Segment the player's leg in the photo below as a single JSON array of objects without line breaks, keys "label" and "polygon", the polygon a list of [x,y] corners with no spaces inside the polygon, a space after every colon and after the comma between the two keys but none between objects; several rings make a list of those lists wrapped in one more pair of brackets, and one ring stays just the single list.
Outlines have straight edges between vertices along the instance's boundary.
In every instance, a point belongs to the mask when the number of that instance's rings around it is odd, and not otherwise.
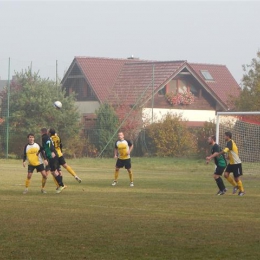
[{"label": "player's leg", "polygon": [[224,183],[221,177],[222,174],[225,169],[224,167],[217,167],[213,175],[213,179],[214,178],[219,189],[218,193],[217,194],[217,195],[221,195],[225,194],[226,190]]},{"label": "player's leg", "polygon": [[125,168],[127,169],[129,176],[130,182],[130,186],[132,187],[134,186],[133,179],[133,175],[131,167],[131,160],[130,158],[126,160],[125,161]]},{"label": "player's leg", "polygon": [[55,176],[55,178],[57,182],[59,185],[58,190],[57,188],[56,193],[59,193],[65,188],[62,180],[62,176],[59,175],[58,170],[59,169],[58,158],[56,157],[49,159],[50,167],[50,169],[53,176]]},{"label": "player's leg", "polygon": [[67,164],[63,156],[62,156],[60,157],[59,158],[59,164],[63,166],[80,184],[82,180],[78,177],[74,170]]},{"label": "player's leg", "polygon": [[117,185],[119,174],[120,167],[121,169],[124,165],[124,164],[123,160],[119,159],[117,159],[116,166],[115,165],[114,179],[112,183],[112,187],[113,186]]},{"label": "player's leg", "polygon": [[46,191],[44,189],[46,184],[47,178],[47,174],[46,172],[43,164],[39,165],[37,168],[37,172],[40,172],[42,176],[42,184],[41,191],[42,193],[46,193]]},{"label": "player's leg", "polygon": [[238,190],[239,188],[239,192],[238,194],[239,196],[243,196],[245,193],[242,181],[241,181],[240,177],[242,174],[242,165],[240,164],[236,164],[234,167],[234,171],[233,173],[235,180],[237,184]]},{"label": "player's leg", "polygon": [[56,175],[58,174],[52,174],[50,167],[50,161],[49,163],[45,168],[46,174],[48,178],[49,173],[50,174],[51,174],[53,178],[53,180],[56,186],[56,188],[59,188],[59,185],[56,179]]},{"label": "player's leg", "polygon": [[34,169],[34,167],[30,165],[28,165],[28,170],[26,179],[25,184],[25,191],[24,189],[23,194],[26,194],[28,191],[28,187],[29,189],[31,179]]},{"label": "player's leg", "polygon": [[227,180],[233,187],[233,194],[235,194],[237,190],[238,189],[237,184],[234,179],[230,176],[230,173],[233,172],[233,165],[228,164],[228,165],[225,171],[224,176]]}]

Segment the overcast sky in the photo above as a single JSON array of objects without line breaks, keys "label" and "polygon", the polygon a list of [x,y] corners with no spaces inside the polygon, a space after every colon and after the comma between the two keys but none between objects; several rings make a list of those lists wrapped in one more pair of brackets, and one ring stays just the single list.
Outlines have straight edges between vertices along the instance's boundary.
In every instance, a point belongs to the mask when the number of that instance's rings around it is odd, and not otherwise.
[{"label": "overcast sky", "polygon": [[110,1],[0,1],[0,79],[8,79],[8,58],[10,57],[11,73],[28,68],[31,64],[34,71],[39,71],[41,76],[55,79],[56,71],[56,59],[58,63],[58,74],[61,79],[75,56],[107,57],[112,58],[126,58],[132,55],[147,60],[187,60],[188,62],[218,64],[225,64],[239,84],[243,75],[242,65],[251,63],[260,47],[260,1]]}]

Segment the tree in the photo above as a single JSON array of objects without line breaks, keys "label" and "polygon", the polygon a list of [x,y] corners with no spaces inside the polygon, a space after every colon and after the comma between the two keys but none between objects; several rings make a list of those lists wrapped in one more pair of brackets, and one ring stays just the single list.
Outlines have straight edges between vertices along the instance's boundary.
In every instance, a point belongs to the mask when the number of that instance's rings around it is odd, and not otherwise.
[{"label": "tree", "polygon": [[93,144],[94,142],[100,154],[102,151],[102,156],[111,156],[112,153],[113,155],[114,144],[113,140],[110,139],[116,134],[116,131],[119,125],[119,121],[115,111],[112,106],[106,103],[103,103],[96,112],[97,118],[95,129],[95,134],[94,136],[95,140],[91,140]]},{"label": "tree", "polygon": [[244,74],[242,80],[242,90],[240,95],[235,101],[235,106],[238,111],[259,111],[260,109],[260,51],[257,52],[257,57],[253,59],[252,58],[251,64],[247,65],[243,65]]},{"label": "tree", "polygon": [[[66,147],[66,142],[71,143],[71,139],[78,135],[81,128],[79,120],[80,116],[74,104],[74,97],[72,96],[66,97],[60,86],[56,86],[55,82],[48,79],[43,79],[36,73],[32,73],[31,70],[26,70],[16,74],[15,78],[12,81],[10,85],[9,126],[10,137],[9,146],[9,152],[21,156],[23,147],[27,139],[26,137],[29,132],[34,133],[38,142],[41,142],[40,135],[40,129],[44,127],[48,128],[52,127],[58,132],[62,139],[65,147]],[[4,117],[6,122],[8,120],[7,115],[7,90],[4,90],[2,94],[3,99],[1,113],[1,117]],[[56,100],[60,100],[64,106],[59,110],[54,107],[53,102]],[[6,126],[2,125],[1,134],[6,135]],[[1,140],[5,140],[4,136]]]},{"label": "tree", "polygon": [[181,116],[177,115],[167,114],[163,119],[156,123],[152,124],[147,127],[146,131],[148,138],[148,144],[152,153],[153,154],[159,156],[171,156],[176,157],[187,156],[196,153],[196,140],[194,140],[193,135],[189,131],[184,121]]}]

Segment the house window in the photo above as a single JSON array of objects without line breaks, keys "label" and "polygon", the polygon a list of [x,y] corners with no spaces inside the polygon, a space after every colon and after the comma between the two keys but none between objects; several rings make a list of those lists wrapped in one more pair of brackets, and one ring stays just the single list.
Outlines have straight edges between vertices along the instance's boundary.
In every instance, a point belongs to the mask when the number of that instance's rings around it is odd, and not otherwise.
[{"label": "house window", "polygon": [[177,85],[177,80],[171,80],[168,85],[167,93],[171,92],[176,93],[177,93],[177,89],[178,83]]},{"label": "house window", "polygon": [[166,86],[163,87],[163,88],[158,91],[158,95],[160,96],[164,96],[166,93]]},{"label": "house window", "polygon": [[214,80],[212,76],[209,72],[208,70],[202,70],[200,71],[203,76],[205,80],[213,81]]}]

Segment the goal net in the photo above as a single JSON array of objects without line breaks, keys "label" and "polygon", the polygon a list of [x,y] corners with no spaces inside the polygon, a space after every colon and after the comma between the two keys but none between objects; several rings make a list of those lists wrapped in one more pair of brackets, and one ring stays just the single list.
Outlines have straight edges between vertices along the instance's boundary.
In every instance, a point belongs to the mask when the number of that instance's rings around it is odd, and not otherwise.
[{"label": "goal net", "polygon": [[228,131],[232,132],[232,138],[237,145],[239,153],[239,156],[242,162],[242,168],[244,174],[254,174],[259,172],[260,166],[260,112],[218,112],[216,120],[216,141],[222,148],[225,147],[224,133]]}]

